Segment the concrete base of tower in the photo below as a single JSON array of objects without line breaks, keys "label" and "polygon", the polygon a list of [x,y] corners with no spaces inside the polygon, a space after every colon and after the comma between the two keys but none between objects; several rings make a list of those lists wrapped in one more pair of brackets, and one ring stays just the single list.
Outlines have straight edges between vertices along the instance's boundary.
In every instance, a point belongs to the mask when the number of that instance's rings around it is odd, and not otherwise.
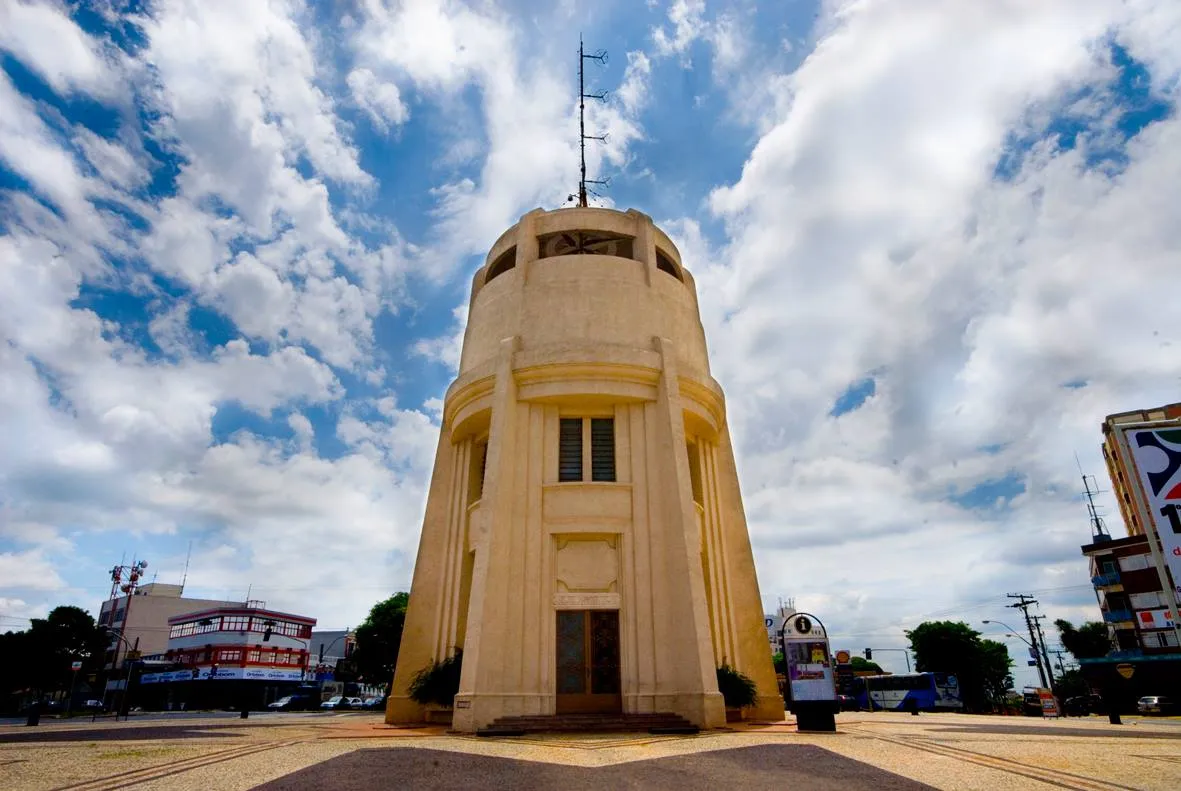
[{"label": "concrete base of tower", "polygon": [[386,724],[418,723],[426,721],[426,710],[424,706],[412,700],[407,696],[400,696],[390,695],[387,701],[385,720]]},{"label": "concrete base of tower", "polygon": [[696,693],[662,694],[629,693],[624,695],[624,711],[628,713],[644,714],[649,713],[671,713],[679,715],[701,729],[723,727],[726,722],[724,699],[720,693]]},{"label": "concrete base of tower", "polygon": [[474,733],[502,717],[550,715],[555,711],[554,695],[531,693],[478,693],[466,694],[460,693],[455,698],[452,725],[453,732]]},{"label": "concrete base of tower", "polygon": [[786,709],[784,699],[777,695],[764,696],[760,695],[756,705],[746,710],[745,715],[746,719],[752,720],[778,722],[784,720],[786,715]]}]

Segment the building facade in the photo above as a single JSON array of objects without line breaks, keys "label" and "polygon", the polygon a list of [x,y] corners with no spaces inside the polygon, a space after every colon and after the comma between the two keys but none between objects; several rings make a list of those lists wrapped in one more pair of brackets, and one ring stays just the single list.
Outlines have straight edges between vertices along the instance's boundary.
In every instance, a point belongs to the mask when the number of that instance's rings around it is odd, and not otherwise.
[{"label": "building facade", "polygon": [[1124,454],[1120,452],[1117,440],[1117,431],[1121,426],[1169,420],[1181,420],[1181,402],[1150,409],[1111,414],[1106,417],[1102,426],[1104,437],[1102,448],[1104,458],[1121,515],[1129,535],[1142,535],[1146,532],[1134,500],[1135,472],[1131,470]]},{"label": "building facade", "polygon": [[227,605],[177,615],[168,619],[169,632],[166,651],[143,659],[167,669],[143,673],[137,679],[140,699],[156,708],[167,708],[247,705],[257,709],[308,679],[311,660],[309,644],[316,619],[267,609],[261,602]]},{"label": "building facade", "polygon": [[1149,550],[1148,536],[1141,534],[1116,539],[1101,537],[1081,549],[1088,559],[1092,583],[1095,588],[1103,620],[1107,625],[1112,638],[1113,648],[1121,658],[1174,653],[1179,651],[1177,638],[1169,612],[1166,586]]},{"label": "building facade", "polygon": [[574,208],[528,213],[495,243],[473,281],[459,372],[447,395],[405,627],[387,711],[389,722],[423,720],[425,710],[408,697],[409,681],[423,668],[461,652],[462,670],[452,727],[473,732],[501,717],[582,712],[675,713],[704,728],[726,722],[715,670],[722,663],[736,667],[757,682],[760,703],[755,716],[782,719],[784,708],[776,686],[721,390],[711,375],[694,282],[670,239],[640,212]]},{"label": "building facade", "polygon": [[148,583],[136,588],[134,594],[113,597],[101,603],[97,621],[100,626],[106,626],[115,632],[105,665],[109,670],[116,661],[121,666],[125,663],[128,651],[133,647],[142,655],[160,654],[167,650],[169,637],[169,619],[174,616],[202,609],[231,605],[235,603],[222,600],[187,598],[183,597],[183,585]]}]

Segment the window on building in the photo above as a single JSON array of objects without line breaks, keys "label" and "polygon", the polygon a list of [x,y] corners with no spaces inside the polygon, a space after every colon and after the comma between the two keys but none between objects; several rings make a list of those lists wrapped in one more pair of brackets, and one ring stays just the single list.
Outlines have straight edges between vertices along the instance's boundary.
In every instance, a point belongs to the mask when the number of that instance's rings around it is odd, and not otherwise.
[{"label": "window on building", "polygon": [[657,249],[656,253],[657,265],[658,270],[665,272],[678,280],[684,282],[677,265],[667,256],[661,250]]},{"label": "window on building", "polygon": [[1139,610],[1163,607],[1167,606],[1161,591],[1150,591],[1152,592],[1134,593],[1128,595],[1133,609]]},{"label": "window on building", "polygon": [[247,654],[247,661],[253,663],[259,663],[261,660],[261,651],[257,649],[250,649]]},{"label": "window on building", "polygon": [[[599,482],[612,482],[616,480],[614,418],[561,418],[559,436],[559,460],[558,481],[563,482],[577,482],[587,480],[586,475],[589,467],[590,476],[589,480]],[[587,435],[590,439],[589,446],[583,440]]]},{"label": "window on building", "polygon": [[203,634],[218,631],[220,627],[220,617],[202,619],[196,622],[194,629],[194,634]]},{"label": "window on building", "polygon": [[583,420],[579,418],[561,418],[560,423],[559,452],[559,470],[558,481],[563,482],[583,481],[582,451],[582,434]]},{"label": "window on building", "polygon": [[633,255],[633,238],[599,231],[571,230],[545,235],[538,237],[539,255],[542,259],[557,256],[588,254],[611,256],[632,259]]},{"label": "window on building", "polygon": [[488,440],[485,438],[472,443],[471,466],[469,473],[470,484],[469,489],[469,504],[482,498],[486,470],[488,447]]},{"label": "window on building", "polygon": [[219,651],[219,661],[224,662],[239,662],[242,658],[242,651],[239,649],[223,649]]},{"label": "window on building", "polygon": [[223,631],[235,631],[244,632],[249,630],[250,620],[248,616],[225,616],[223,619]]},{"label": "window on building", "polygon": [[616,481],[615,463],[614,422],[612,418],[593,418],[590,422],[591,446],[591,461],[592,481],[607,482]]},{"label": "window on building", "polygon": [[1114,559],[1105,559],[1100,562],[1100,573],[1105,574],[1111,574],[1116,573],[1118,569],[1117,564]]},{"label": "window on building", "polygon": [[513,246],[499,256],[497,258],[489,268],[485,279],[485,283],[489,282],[498,276],[514,268],[517,248]]},{"label": "window on building", "polygon": [[114,614],[111,620],[112,623],[118,623],[123,621],[125,609],[123,608],[119,608],[114,611]]},{"label": "window on building", "polygon": [[1150,567],[1150,557],[1146,554],[1141,554],[1137,555],[1129,556],[1119,558],[1119,566],[1121,571],[1130,571],[1146,569]]},{"label": "window on building", "polygon": [[1167,630],[1163,631],[1147,632],[1142,634],[1142,645],[1147,648],[1162,648],[1177,647],[1178,645],[1176,634],[1173,630]]}]

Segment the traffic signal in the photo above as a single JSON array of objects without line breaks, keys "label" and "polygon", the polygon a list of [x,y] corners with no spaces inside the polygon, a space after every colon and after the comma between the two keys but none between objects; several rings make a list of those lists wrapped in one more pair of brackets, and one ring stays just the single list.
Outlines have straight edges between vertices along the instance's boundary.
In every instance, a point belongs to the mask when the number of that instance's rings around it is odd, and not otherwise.
[{"label": "traffic signal", "polygon": [[864,651],[864,655],[866,660],[872,660],[872,649],[867,647]]}]

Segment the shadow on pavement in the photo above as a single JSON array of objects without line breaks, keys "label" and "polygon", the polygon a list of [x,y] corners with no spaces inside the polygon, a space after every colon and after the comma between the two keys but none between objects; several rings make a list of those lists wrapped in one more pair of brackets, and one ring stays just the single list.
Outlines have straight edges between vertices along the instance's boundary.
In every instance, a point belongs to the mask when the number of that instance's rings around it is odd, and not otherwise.
[{"label": "shadow on pavement", "polygon": [[195,739],[236,737],[243,735],[240,730],[232,730],[235,726],[214,726],[193,727],[113,727],[79,728],[64,730],[40,730],[36,728],[9,732],[0,732],[0,743],[26,743],[159,740]]},{"label": "shadow on pavement", "polygon": [[564,791],[600,791],[604,789],[648,789],[671,788],[681,791],[720,791],[724,789],[773,789],[798,788],[813,791],[930,791],[931,787],[811,745],[763,745],[588,768],[424,749],[394,748],[358,750],[258,786],[255,791],[307,791],[330,788],[334,791],[366,791],[370,789],[409,788],[433,791],[556,789]]}]

